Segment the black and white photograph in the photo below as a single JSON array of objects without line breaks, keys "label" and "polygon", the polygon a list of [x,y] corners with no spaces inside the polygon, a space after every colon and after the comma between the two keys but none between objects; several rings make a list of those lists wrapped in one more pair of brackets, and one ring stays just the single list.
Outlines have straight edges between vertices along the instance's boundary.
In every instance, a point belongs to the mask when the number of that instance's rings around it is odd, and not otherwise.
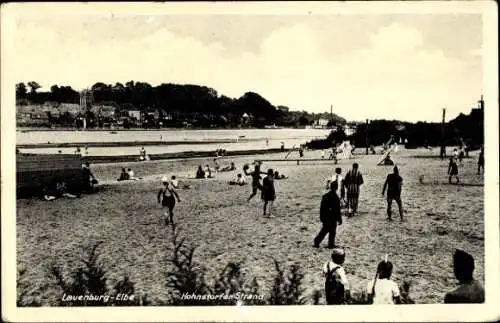
[{"label": "black and white photograph", "polygon": [[153,321],[449,321],[498,319],[499,253],[498,192],[498,30],[496,3],[488,1],[328,2],[12,3],[2,6],[2,169],[2,299],[5,321]]}]

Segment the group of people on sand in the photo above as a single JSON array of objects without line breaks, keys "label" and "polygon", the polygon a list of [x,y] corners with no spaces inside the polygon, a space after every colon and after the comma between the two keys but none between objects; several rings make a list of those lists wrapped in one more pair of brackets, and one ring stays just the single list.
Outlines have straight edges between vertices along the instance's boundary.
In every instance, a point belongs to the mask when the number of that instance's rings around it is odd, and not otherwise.
[{"label": "group of people on sand", "polygon": [[[320,220],[322,227],[320,231],[314,239],[314,247],[318,248],[328,233],[328,248],[335,248],[335,239],[337,226],[342,224],[342,210],[343,206],[347,207],[347,216],[351,217],[356,215],[358,207],[360,188],[364,183],[364,179],[359,169],[359,165],[354,163],[351,170],[349,170],[344,178],[342,178],[342,170],[338,166],[335,170],[335,174],[327,182],[327,192],[323,195],[320,206]],[[403,210],[401,196],[403,179],[399,174],[399,168],[395,166],[392,173],[387,176],[382,189],[382,197],[387,191],[387,219],[392,222],[392,202],[396,201],[399,210],[400,220],[403,221]]]},{"label": "group of people on sand", "polygon": [[[462,159],[464,158],[465,154],[463,149],[460,149],[460,153],[456,147],[454,150],[453,156],[450,157],[447,172],[450,185],[452,182],[452,178],[455,178],[455,182],[457,185],[460,181],[458,176],[459,174],[459,164],[463,167],[463,163]],[[482,170],[484,175],[484,147],[481,147],[478,158],[477,166],[477,174],[480,175]],[[457,162],[458,159],[458,164]]]},{"label": "group of people on sand", "polygon": [[[456,249],[453,255],[453,268],[455,277],[460,285],[444,295],[444,303],[484,303],[485,296],[483,286],[478,281],[474,279],[473,274],[475,267],[474,258],[469,254],[462,250]],[[324,264],[322,270],[325,280],[324,287],[327,305],[340,305],[349,303],[351,296],[351,286],[344,266],[346,253],[344,249],[340,248],[336,248],[332,250],[331,259]],[[368,280],[362,291],[362,299],[369,304],[385,304],[389,305],[394,304],[401,304],[402,300],[402,295],[398,285],[395,281],[391,279],[394,266],[392,262],[388,260],[387,254],[384,260],[380,261],[377,265],[374,279]]]},{"label": "group of people on sand", "polygon": [[140,178],[135,177],[135,175],[132,169],[131,168],[125,169],[127,168],[122,168],[122,170],[120,174],[120,177],[116,180],[120,181],[133,180],[139,180]]},{"label": "group of people on sand", "polygon": [[62,180],[57,180],[51,183],[44,183],[41,188],[41,198],[47,201],[51,201],[60,198],[76,198],[81,197],[82,193],[92,194],[96,191],[95,185],[98,184],[98,181],[90,169],[90,162],[85,162],[82,164],[80,182],[78,183],[73,183],[72,182],[70,186],[66,181]]}]

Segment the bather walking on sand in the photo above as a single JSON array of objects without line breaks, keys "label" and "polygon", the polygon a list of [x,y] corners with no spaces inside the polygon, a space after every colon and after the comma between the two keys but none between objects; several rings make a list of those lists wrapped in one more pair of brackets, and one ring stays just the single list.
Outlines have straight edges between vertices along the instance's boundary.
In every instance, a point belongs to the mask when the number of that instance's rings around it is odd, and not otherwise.
[{"label": "bather walking on sand", "polygon": [[267,176],[263,179],[261,193],[261,197],[264,202],[263,209],[263,213],[264,217],[266,214],[268,203],[269,205],[269,210],[268,215],[271,216],[272,210],[272,206],[275,199],[276,195],[274,184],[274,173],[273,169],[269,169],[267,173]]},{"label": "bather walking on sand", "polygon": [[162,177],[162,187],[159,191],[157,196],[158,202],[162,204],[162,207],[167,207],[169,212],[165,212],[164,215],[165,225],[169,225],[169,223],[174,224],[173,218],[174,216],[173,210],[175,206],[175,197],[180,203],[180,198],[172,184],[167,177]]}]

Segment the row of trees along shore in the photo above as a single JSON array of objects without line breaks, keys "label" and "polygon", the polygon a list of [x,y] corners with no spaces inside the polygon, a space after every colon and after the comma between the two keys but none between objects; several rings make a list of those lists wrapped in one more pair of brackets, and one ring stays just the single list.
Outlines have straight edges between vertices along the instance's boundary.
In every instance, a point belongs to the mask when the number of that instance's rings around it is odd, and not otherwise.
[{"label": "row of trees along shore", "polygon": [[[163,126],[182,127],[186,122],[196,127],[226,127],[230,128],[241,126],[260,128],[271,125],[286,127],[297,127],[310,125],[324,114],[312,114],[305,111],[292,111],[286,106],[275,106],[258,94],[253,92],[248,92],[239,98],[235,99],[218,93],[215,89],[204,86],[192,85],[162,84],[158,86],[152,86],[147,83],[130,81],[124,84],[120,83],[109,85],[99,82],[91,87],[94,103],[116,107],[120,116],[126,116],[126,111],[135,110],[144,112],[159,111],[161,120],[163,114],[168,114],[169,118],[164,118]],[[16,97],[18,105],[43,104],[47,102],[79,104],[80,94],[69,86],[63,86],[53,85],[48,92],[37,91],[42,87],[34,81],[26,84],[22,83],[16,84]],[[333,122],[344,122],[346,120],[334,114],[328,117]],[[250,117],[246,120],[241,120],[244,114]],[[154,128],[159,124],[149,124]]]},{"label": "row of trees along shore", "polygon": [[[110,85],[99,82],[94,84],[91,88],[94,104],[108,105],[116,108],[118,116],[126,119],[129,110],[136,110],[144,112],[158,111],[165,127],[182,127],[187,123],[194,127],[207,128],[213,127],[220,128],[252,127],[257,128],[273,125],[280,127],[300,127],[311,125],[320,118],[329,120],[328,126],[338,126],[338,131],[332,134],[326,144],[331,144],[331,140],[338,142],[349,138],[358,147],[384,144],[392,135],[406,140],[409,147],[424,146],[437,146],[441,144],[441,124],[422,122],[411,123],[394,120],[370,120],[369,124],[362,122],[358,124],[353,135],[346,137],[341,127],[347,121],[338,115],[329,113],[315,114],[304,111],[292,111],[287,107],[274,105],[257,93],[248,92],[238,98],[232,98],[220,94],[213,88],[196,85],[163,84],[156,86],[143,82],[129,81],[124,84],[120,83]],[[483,124],[484,118],[482,106],[467,115],[461,114],[444,125],[444,140],[446,145],[458,145],[462,139],[470,146],[482,145],[484,135]],[[33,81],[16,85],[17,106],[28,105],[39,106],[47,102],[80,104],[80,93],[69,86],[54,85],[47,92],[39,91],[41,87],[37,82]],[[65,113],[50,121],[54,125],[71,125],[73,121],[69,114]],[[158,127],[158,123],[143,123],[142,127]],[[250,117],[247,120],[241,117],[246,114]],[[164,118],[163,114],[168,114],[170,118]],[[127,125],[128,119],[123,124]]]}]

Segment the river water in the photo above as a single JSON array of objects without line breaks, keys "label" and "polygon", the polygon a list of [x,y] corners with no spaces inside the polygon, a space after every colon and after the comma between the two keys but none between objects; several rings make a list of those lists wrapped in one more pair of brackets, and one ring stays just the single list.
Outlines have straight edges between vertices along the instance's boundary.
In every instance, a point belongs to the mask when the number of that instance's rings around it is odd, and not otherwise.
[{"label": "river water", "polygon": [[[174,153],[188,151],[213,151],[220,148],[228,151],[241,150],[251,150],[277,148],[284,142],[286,148],[290,148],[294,145],[299,145],[316,138],[325,138],[329,133],[329,129],[235,129],[225,130],[179,130],[117,131],[113,133],[107,131],[16,131],[16,144],[68,143],[105,142],[148,141],[169,141],[192,143],[186,144],[148,146],[144,147],[149,154]],[[132,155],[138,154],[141,147],[139,143],[139,146],[113,147],[88,147],[88,156],[97,156]],[[74,153],[76,148],[35,148],[31,149],[21,149],[22,152],[33,153]],[[222,143],[202,143],[213,140],[223,140],[228,142]]]}]

